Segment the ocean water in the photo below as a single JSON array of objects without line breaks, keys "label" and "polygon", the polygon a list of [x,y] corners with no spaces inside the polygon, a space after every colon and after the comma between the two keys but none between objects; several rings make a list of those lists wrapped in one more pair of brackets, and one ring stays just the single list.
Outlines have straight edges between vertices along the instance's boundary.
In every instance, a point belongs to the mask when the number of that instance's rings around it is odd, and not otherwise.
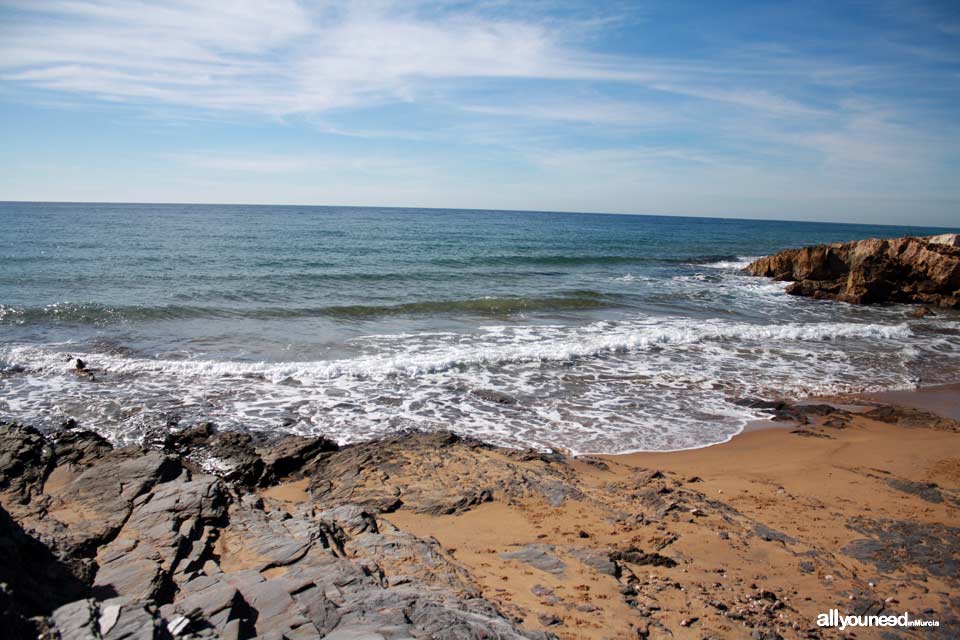
[{"label": "ocean water", "polygon": [[[736,402],[745,398],[784,398],[819,393],[900,388],[960,380],[960,313],[913,320],[904,306],[859,307],[787,296],[783,284],[748,276],[740,271],[753,257],[800,245],[865,238],[940,233],[948,229],[664,217],[521,212],[316,207],[4,203],[0,205],[0,416],[50,429],[70,418],[121,443],[209,419],[223,427],[325,434],[345,443],[408,428],[449,428],[504,445],[560,449],[576,453],[682,449],[726,441],[759,413]],[[75,376],[69,358],[81,357],[94,371],[95,381]]]}]

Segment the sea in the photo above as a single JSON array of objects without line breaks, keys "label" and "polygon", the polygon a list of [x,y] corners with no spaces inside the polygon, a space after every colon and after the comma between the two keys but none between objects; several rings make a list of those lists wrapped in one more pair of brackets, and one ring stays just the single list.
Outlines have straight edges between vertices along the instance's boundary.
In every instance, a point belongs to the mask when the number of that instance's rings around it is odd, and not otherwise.
[{"label": "sea", "polygon": [[[686,449],[727,441],[764,413],[745,405],[754,399],[795,399],[818,394],[898,389],[960,380],[960,312],[944,311],[916,320],[903,305],[861,307],[789,296],[783,284],[743,273],[752,258],[791,247],[864,238],[943,233],[952,229],[682,217],[438,209],[147,204],[7,203],[0,203],[0,417],[49,431],[71,420],[122,445],[209,420],[222,428],[323,435],[345,444],[410,429],[448,429],[501,445],[583,454]],[[75,358],[81,358],[93,376],[75,374]]]}]

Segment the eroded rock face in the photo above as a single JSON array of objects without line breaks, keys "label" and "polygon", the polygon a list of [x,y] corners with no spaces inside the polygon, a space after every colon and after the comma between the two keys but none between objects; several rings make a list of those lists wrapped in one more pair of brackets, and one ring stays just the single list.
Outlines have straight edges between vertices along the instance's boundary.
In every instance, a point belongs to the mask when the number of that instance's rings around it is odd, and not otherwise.
[{"label": "eroded rock face", "polygon": [[[259,497],[253,488],[277,478],[295,478],[306,464],[337,447],[323,438],[265,437],[200,428],[170,439],[162,451],[132,447],[116,450],[94,433],[71,431],[48,436],[18,425],[0,425],[0,594],[0,620],[6,637],[75,640],[94,638],[421,638],[545,638],[544,634],[524,632],[480,594],[463,568],[452,561],[435,540],[424,540],[400,530],[361,506],[344,502],[325,509],[310,501],[290,508]],[[202,472],[202,465],[181,456],[188,449],[227,462],[223,477]]]},{"label": "eroded rock face", "polygon": [[956,234],[926,238],[907,237],[889,240],[874,239],[793,249],[759,259],[748,266],[747,271],[753,275],[793,282],[787,290],[790,294],[861,304],[892,302],[903,303],[917,303],[944,308],[960,308],[960,248]]}]

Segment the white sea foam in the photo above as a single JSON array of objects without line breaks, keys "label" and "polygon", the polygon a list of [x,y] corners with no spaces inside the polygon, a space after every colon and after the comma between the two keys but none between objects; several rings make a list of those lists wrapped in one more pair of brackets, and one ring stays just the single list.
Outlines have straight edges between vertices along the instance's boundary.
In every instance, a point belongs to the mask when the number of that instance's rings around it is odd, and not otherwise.
[{"label": "white sea foam", "polygon": [[741,270],[746,268],[751,263],[759,258],[761,256],[739,256],[734,260],[725,260],[699,265],[706,268],[729,270]]},{"label": "white sea foam", "polygon": [[[915,378],[911,367],[934,350],[905,323],[889,324],[841,322],[767,324],[643,316],[624,321],[604,321],[581,326],[489,325],[471,333],[442,332],[368,336],[359,340],[371,347],[355,358],[313,362],[253,363],[193,359],[165,360],[102,354],[81,354],[100,371],[94,384],[71,375],[63,347],[10,346],[0,349],[0,360],[26,368],[26,373],[10,377],[0,397],[0,412],[54,421],[67,416],[82,416],[120,440],[137,439],[150,426],[174,417],[204,419],[256,429],[283,428],[302,433],[323,433],[345,442],[377,436],[402,428],[451,428],[502,444],[514,446],[557,447],[576,452],[613,452],[679,449],[725,441],[758,413],[730,402],[742,396],[780,396],[906,386]],[[947,349],[958,347],[948,338]]]}]

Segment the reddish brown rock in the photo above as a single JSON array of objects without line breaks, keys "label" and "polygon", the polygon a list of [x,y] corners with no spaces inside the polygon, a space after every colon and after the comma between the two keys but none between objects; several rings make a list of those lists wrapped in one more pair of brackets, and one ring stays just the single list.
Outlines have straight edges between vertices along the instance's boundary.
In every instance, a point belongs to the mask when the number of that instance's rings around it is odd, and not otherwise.
[{"label": "reddish brown rock", "polygon": [[873,239],[792,249],[756,260],[746,268],[753,275],[793,282],[787,290],[789,294],[861,304],[892,302],[901,303],[917,303],[944,308],[960,308],[960,249],[957,245],[957,236],[946,235],[927,238],[908,237],[893,239]]}]

